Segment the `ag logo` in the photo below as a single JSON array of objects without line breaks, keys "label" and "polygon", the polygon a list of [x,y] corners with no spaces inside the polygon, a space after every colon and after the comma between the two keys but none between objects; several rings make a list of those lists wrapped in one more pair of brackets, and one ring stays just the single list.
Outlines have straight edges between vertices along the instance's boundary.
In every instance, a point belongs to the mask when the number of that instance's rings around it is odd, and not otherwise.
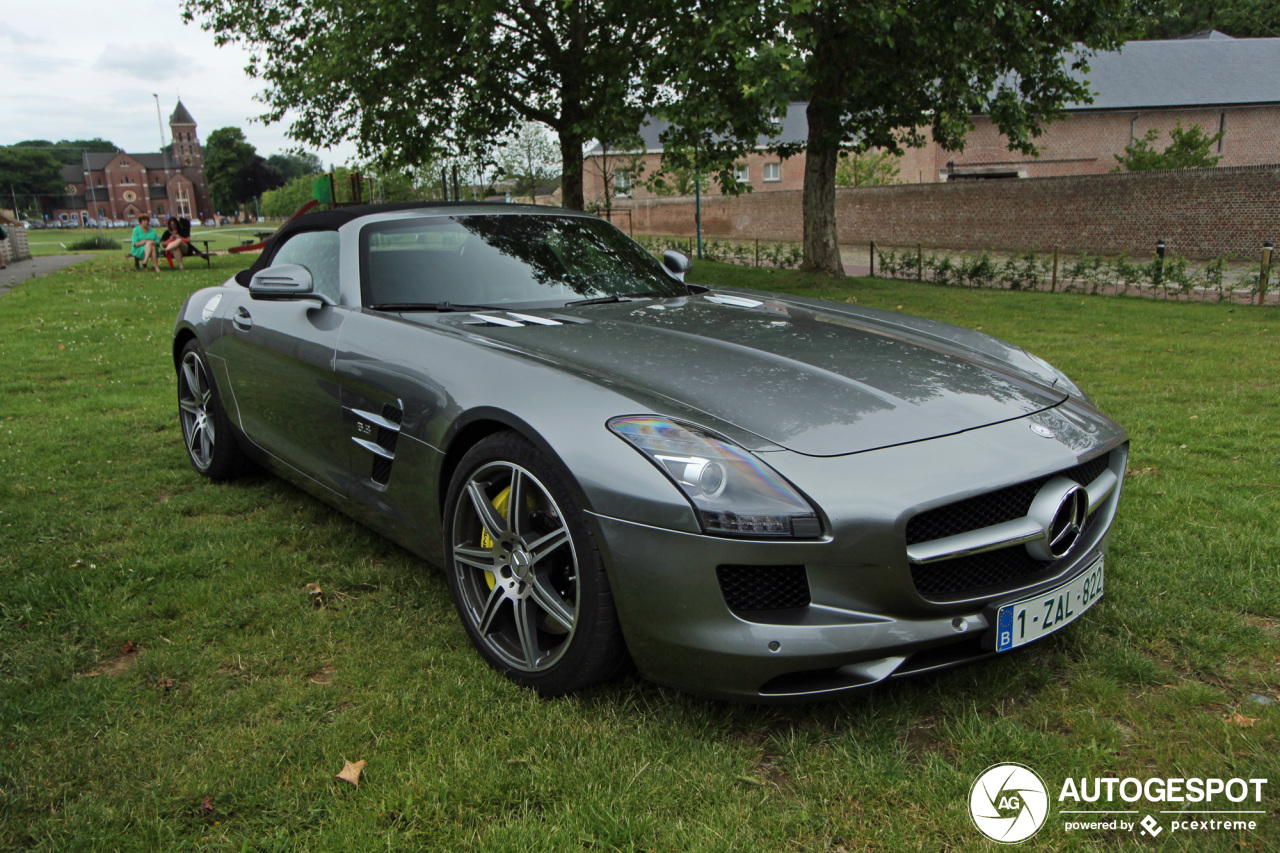
[{"label": "ag logo", "polygon": [[990,839],[1002,843],[1018,843],[1034,835],[1042,826],[1047,818],[1049,801],[1045,784],[1035,772],[1021,764],[1006,763],[991,766],[979,776],[972,787],[969,800],[969,811],[975,826]]}]

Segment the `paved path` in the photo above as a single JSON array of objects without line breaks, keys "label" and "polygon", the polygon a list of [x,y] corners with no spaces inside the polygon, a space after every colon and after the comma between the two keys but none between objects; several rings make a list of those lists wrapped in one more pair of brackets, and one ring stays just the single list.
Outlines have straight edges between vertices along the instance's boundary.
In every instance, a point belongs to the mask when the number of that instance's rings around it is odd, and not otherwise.
[{"label": "paved path", "polygon": [[95,254],[75,254],[38,257],[9,263],[7,267],[0,270],[0,295],[6,293],[15,286],[27,280],[55,272],[87,259],[94,258]]}]

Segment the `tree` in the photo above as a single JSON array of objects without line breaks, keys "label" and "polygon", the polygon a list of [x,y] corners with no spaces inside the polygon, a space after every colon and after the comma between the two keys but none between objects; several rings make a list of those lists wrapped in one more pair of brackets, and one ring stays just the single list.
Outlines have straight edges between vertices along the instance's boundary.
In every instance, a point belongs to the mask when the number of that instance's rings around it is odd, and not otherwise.
[{"label": "tree", "polygon": [[306,175],[293,178],[280,188],[269,190],[263,193],[260,205],[262,216],[269,218],[285,218],[291,215],[303,205],[314,199],[313,186],[319,175]]},{"label": "tree", "polygon": [[530,196],[535,204],[538,187],[556,177],[558,173],[558,148],[541,124],[524,121],[504,142],[504,147],[496,154],[497,166],[501,176],[514,179],[514,194],[518,196]]},{"label": "tree", "polygon": [[100,138],[80,140],[61,140],[57,143],[53,143],[47,140],[29,140],[17,143],[16,147],[30,147],[49,148],[52,155],[63,165],[82,165],[84,152],[103,153],[115,153],[124,151],[110,141]]},{"label": "tree", "polygon": [[1114,155],[1119,164],[1111,171],[1136,171],[1215,167],[1222,158],[1211,153],[1213,147],[1223,139],[1224,131],[1211,136],[1205,133],[1199,124],[1194,124],[1184,130],[1180,121],[1170,133],[1171,143],[1162,151],[1157,151],[1154,147],[1160,136],[1158,129],[1151,127],[1141,139],[1135,139],[1127,146],[1123,155]]},{"label": "tree", "polygon": [[900,158],[886,151],[876,152],[842,152],[837,166],[835,180],[836,186],[875,186],[902,183],[898,178],[901,169],[896,165]]},{"label": "tree", "polygon": [[[687,91],[695,95],[693,110],[676,104],[672,114],[697,126],[703,163],[721,165],[732,147],[712,144],[716,128],[733,127],[732,138],[751,148],[761,143],[784,157],[804,149],[807,158],[803,194],[804,270],[842,273],[835,217],[835,174],[841,150],[882,150],[898,156],[907,147],[924,145],[926,132],[944,148],[960,151],[974,115],[987,114],[1018,152],[1035,153],[1034,140],[1067,103],[1090,100],[1087,84],[1074,73],[1086,69],[1090,53],[1119,46],[1140,17],[1158,5],[1159,0],[1064,0],[1048,5],[1030,0],[973,0],[961,9],[947,0],[866,0],[770,0],[742,19],[763,16],[763,31],[777,33],[754,52],[742,41],[752,25],[726,22],[709,30],[710,54],[716,58],[690,70]],[[808,135],[803,143],[768,142],[772,120],[796,98],[805,101]],[[730,100],[717,102],[713,92],[729,92]],[[722,12],[734,4],[716,4]]]},{"label": "tree", "polygon": [[277,172],[287,181],[301,176],[316,175],[325,171],[319,155],[309,152],[295,153],[279,153],[271,155],[266,158],[266,165]]},{"label": "tree", "polygon": [[651,71],[665,28],[684,17],[681,4],[670,0],[449,0],[433,4],[385,0],[184,0],[184,16],[215,32],[218,43],[239,42],[251,52],[250,72],[266,80],[264,120],[279,121],[292,114],[291,137],[315,146],[355,137],[365,156],[385,155],[404,165],[419,166],[440,154],[490,156],[495,141],[524,121],[541,122],[559,135],[565,206],[583,207],[583,142],[593,138],[610,138],[638,127],[654,92]]},{"label": "tree", "polygon": [[1184,2],[1153,18],[1146,28],[1144,37],[1148,39],[1175,38],[1207,30],[1215,29],[1236,37],[1280,37],[1280,7],[1271,0],[1228,0],[1224,2],[1204,2]]},{"label": "tree", "polygon": [[282,186],[286,182],[279,173],[267,166],[265,160],[257,154],[253,145],[247,142],[242,131],[234,126],[214,130],[205,143],[205,171],[213,204],[219,212],[229,212],[245,202],[268,190]]},{"label": "tree", "polygon": [[60,197],[64,195],[65,185],[61,176],[61,165],[50,152],[35,150],[26,150],[16,147],[0,147],[0,197],[17,200],[17,204],[24,210],[39,211],[51,197]]}]

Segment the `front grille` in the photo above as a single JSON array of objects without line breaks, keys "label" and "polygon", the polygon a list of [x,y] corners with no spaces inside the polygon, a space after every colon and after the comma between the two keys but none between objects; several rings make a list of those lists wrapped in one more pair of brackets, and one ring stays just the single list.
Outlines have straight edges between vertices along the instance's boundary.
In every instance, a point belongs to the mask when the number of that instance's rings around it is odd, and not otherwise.
[{"label": "front grille", "polygon": [[[997,593],[1001,590],[1025,586],[1056,576],[1075,555],[1075,549],[1060,561],[1048,562],[1034,558],[1024,546],[1017,545],[984,553],[926,564],[911,564],[912,580],[922,597],[934,599]],[[1040,488],[1054,476],[1065,476],[1086,487],[1108,467],[1110,455],[1104,454],[1072,468],[950,504],[919,514],[908,521],[906,532],[908,545],[926,542],[1024,517]],[[1101,509],[1087,517],[1080,540],[1088,542],[1101,513]]]},{"label": "front grille", "polygon": [[909,520],[906,529],[907,545],[918,544],[1024,517],[1027,513],[1035,496],[1041,487],[1055,476],[1065,476],[1086,487],[1107,468],[1109,456],[1105,454],[1089,461],[1065,470],[920,513]]},{"label": "front grille", "polygon": [[805,567],[801,565],[719,565],[716,570],[722,594],[730,610],[753,612],[794,608],[807,606],[810,602],[810,594]]},{"label": "front grille", "polygon": [[[946,597],[994,592],[1002,589],[1029,585],[1054,576],[1075,556],[1074,550],[1059,561],[1047,562],[1034,558],[1022,544],[989,552],[923,565],[911,565],[912,578],[919,593],[926,598]],[[1087,541],[1100,513],[1094,511],[1086,520],[1081,537],[1081,541]]]}]

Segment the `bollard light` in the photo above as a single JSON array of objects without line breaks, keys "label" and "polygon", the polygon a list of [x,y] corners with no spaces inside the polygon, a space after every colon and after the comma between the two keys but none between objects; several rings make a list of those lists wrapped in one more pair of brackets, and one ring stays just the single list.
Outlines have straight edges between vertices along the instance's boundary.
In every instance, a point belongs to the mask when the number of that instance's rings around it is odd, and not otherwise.
[{"label": "bollard light", "polygon": [[1165,258],[1166,248],[1166,243],[1164,239],[1159,239],[1156,245],[1156,254],[1161,259]]},{"label": "bollard light", "polygon": [[1268,265],[1271,263],[1272,253],[1274,246],[1271,241],[1266,241],[1263,243],[1262,256],[1262,261],[1263,265]]}]

